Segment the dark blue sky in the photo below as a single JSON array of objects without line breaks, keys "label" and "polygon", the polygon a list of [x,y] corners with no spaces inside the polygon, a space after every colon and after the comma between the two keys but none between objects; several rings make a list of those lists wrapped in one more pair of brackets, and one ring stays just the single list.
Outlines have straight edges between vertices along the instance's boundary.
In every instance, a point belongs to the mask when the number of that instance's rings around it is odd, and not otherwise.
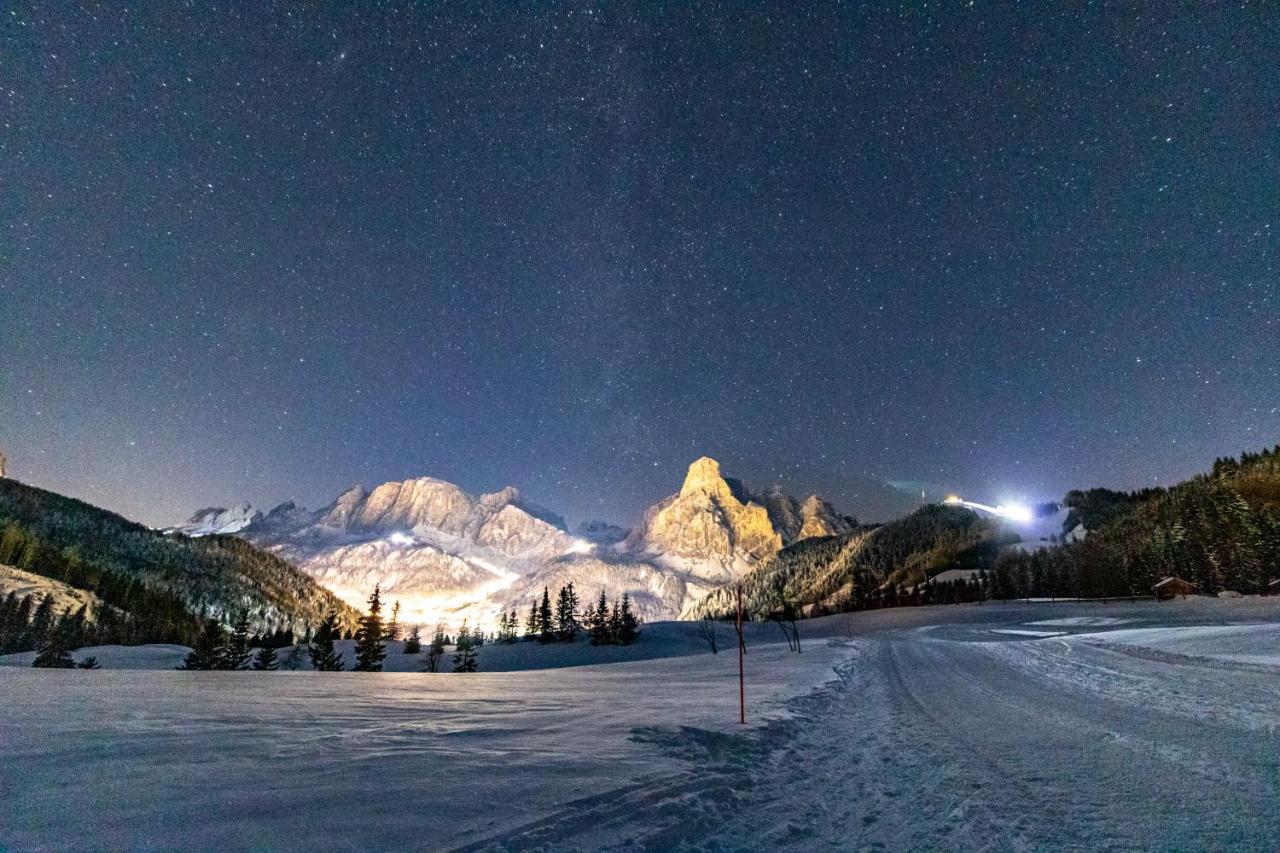
[{"label": "dark blue sky", "polygon": [[348,485],[430,473],[479,492],[511,483],[571,517],[632,521],[642,507],[675,489],[690,459],[707,452],[750,483],[825,493],[844,511],[877,518],[899,509],[884,481],[919,481],[986,499],[1057,496],[1072,486],[1138,487],[1205,469],[1215,457],[1280,441],[1280,292],[1275,261],[1280,209],[1280,16],[1265,4],[1150,10],[1050,5],[742,6],[432,4],[396,10],[321,4],[153,4],[87,14],[63,5],[13,2],[0,11],[0,439],[15,476],[160,524],[200,505],[295,498],[315,507]]}]

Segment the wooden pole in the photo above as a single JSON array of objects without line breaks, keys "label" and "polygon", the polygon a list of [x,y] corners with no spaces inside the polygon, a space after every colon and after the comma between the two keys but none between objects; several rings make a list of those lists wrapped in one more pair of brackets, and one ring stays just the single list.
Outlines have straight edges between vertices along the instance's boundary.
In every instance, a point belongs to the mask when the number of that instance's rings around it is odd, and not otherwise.
[{"label": "wooden pole", "polygon": [[736,589],[737,599],[737,605],[736,628],[738,636],[740,703],[740,724],[745,725],[745,692],[744,669],[744,650],[745,646],[743,634],[743,613],[741,584]]}]

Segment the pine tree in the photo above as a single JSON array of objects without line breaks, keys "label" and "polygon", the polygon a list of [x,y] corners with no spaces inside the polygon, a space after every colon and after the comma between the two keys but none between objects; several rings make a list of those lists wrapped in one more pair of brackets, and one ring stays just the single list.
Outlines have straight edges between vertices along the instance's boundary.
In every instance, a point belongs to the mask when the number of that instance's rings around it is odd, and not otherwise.
[{"label": "pine tree", "polygon": [[24,651],[41,648],[50,630],[54,624],[54,619],[52,607],[52,595],[48,594],[41,601],[34,613],[23,637],[20,641],[21,651]]},{"label": "pine tree", "polygon": [[215,620],[206,620],[205,626],[192,649],[178,669],[208,671],[222,668],[224,646],[226,639],[222,626]]},{"label": "pine tree", "polygon": [[632,643],[638,635],[638,621],[631,610],[628,593],[623,593],[620,609],[620,616],[615,636],[618,643],[624,645]]},{"label": "pine tree", "polygon": [[403,653],[408,654],[418,654],[421,650],[421,639],[419,626],[414,624],[411,632],[404,642]]},{"label": "pine tree", "polygon": [[357,633],[355,650],[357,661],[354,669],[358,671],[373,672],[380,672],[386,655],[385,646],[383,642],[383,627],[380,613],[381,609],[379,585],[375,585],[375,589],[369,600],[369,612],[361,621],[361,626]]},{"label": "pine tree", "polygon": [[446,640],[442,625],[437,625],[424,662],[424,671],[435,673],[439,671],[439,665],[442,658],[446,644]]},{"label": "pine tree", "polygon": [[76,666],[76,668],[89,670],[101,668],[95,656],[89,655],[82,659]]},{"label": "pine tree", "polygon": [[274,647],[268,644],[259,648],[252,664],[252,669],[258,671],[273,671],[278,669],[279,665]]},{"label": "pine tree", "polygon": [[572,582],[561,589],[558,596],[556,610],[556,631],[561,641],[572,642],[580,629],[576,614],[578,601]]},{"label": "pine tree", "polygon": [[320,671],[341,671],[344,667],[344,662],[341,654],[335,653],[334,646],[334,640],[339,634],[336,612],[331,612],[316,630],[308,648],[309,654],[313,668]]},{"label": "pine tree", "polygon": [[607,618],[607,626],[609,638],[609,642],[618,644],[621,631],[621,625],[622,619],[619,601],[615,601],[612,606]]},{"label": "pine tree", "polygon": [[401,636],[401,631],[398,620],[400,609],[400,603],[397,599],[393,604],[390,621],[387,625],[385,633],[385,639],[392,641],[398,641]]},{"label": "pine tree", "polygon": [[5,654],[28,650],[23,648],[24,640],[28,634],[33,603],[33,598],[30,594],[19,600],[7,618],[3,634],[0,634],[0,654]]},{"label": "pine tree", "polygon": [[8,641],[15,614],[18,608],[18,600],[15,591],[10,591],[0,605],[0,654],[6,654]]},{"label": "pine tree", "polygon": [[602,588],[596,607],[589,610],[589,623],[588,628],[592,645],[600,645],[612,643],[612,636],[609,625],[609,609],[606,594]]},{"label": "pine tree", "polygon": [[470,673],[476,672],[477,666],[474,640],[468,629],[465,620],[457,637],[453,662],[453,672]]},{"label": "pine tree", "polygon": [[48,631],[38,654],[31,665],[36,668],[75,668],[75,663],[70,653],[70,618],[64,618],[53,628]]},{"label": "pine tree", "polygon": [[538,610],[536,604],[531,604],[529,613],[525,623],[524,636],[524,640],[533,640],[538,636],[539,632]]},{"label": "pine tree", "polygon": [[251,650],[249,638],[249,620],[247,611],[242,610],[235,623],[233,629],[222,650],[222,664],[218,669],[237,670],[243,670],[248,668],[251,660]]},{"label": "pine tree", "polygon": [[505,623],[505,630],[500,637],[500,641],[505,644],[511,644],[517,641],[518,637],[518,616],[514,610],[510,613],[504,613],[502,617]]},{"label": "pine tree", "polygon": [[548,588],[544,586],[544,594],[538,610],[537,626],[539,643],[549,643],[555,640],[554,626]]},{"label": "pine tree", "polygon": [[294,645],[290,647],[288,652],[283,659],[281,663],[282,668],[288,670],[297,670],[301,664],[302,660],[304,646],[300,645]]}]

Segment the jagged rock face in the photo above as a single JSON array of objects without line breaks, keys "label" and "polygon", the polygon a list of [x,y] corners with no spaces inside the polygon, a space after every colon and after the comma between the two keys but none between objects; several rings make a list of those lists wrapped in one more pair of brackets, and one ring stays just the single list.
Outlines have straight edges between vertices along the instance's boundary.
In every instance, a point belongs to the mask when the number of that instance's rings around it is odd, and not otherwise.
[{"label": "jagged rock face", "polygon": [[474,500],[453,484],[431,478],[419,478],[402,482],[389,482],[378,486],[366,498],[348,525],[349,529],[375,530],[410,529],[423,526],[449,532],[461,532],[475,505]]},{"label": "jagged rock face", "polygon": [[768,511],[770,518],[786,545],[808,538],[821,536],[840,535],[850,532],[852,528],[848,520],[839,514],[830,503],[816,495],[811,495],[802,502],[797,501],[782,491],[780,487],[772,486],[761,497],[761,501]]},{"label": "jagged rock face", "polygon": [[327,526],[340,529],[347,529],[358,516],[369,494],[360,486],[354,486],[337,498],[333,504],[322,512],[321,523]]},{"label": "jagged rock face", "polygon": [[796,541],[804,524],[800,505],[795,499],[783,492],[779,486],[772,486],[761,495],[761,502],[765,507],[772,523],[786,545]]},{"label": "jagged rock face", "polygon": [[485,505],[483,501],[469,524],[469,531],[474,525],[474,532],[471,537],[477,544],[510,556],[537,557],[547,559],[564,553],[574,547],[573,539],[562,531],[535,517],[513,504],[502,505],[495,510],[493,506]]},{"label": "jagged rock face", "polygon": [[627,538],[629,531],[619,526],[598,520],[591,520],[580,524],[575,532],[578,537],[591,543],[608,545],[620,542]]},{"label": "jagged rock face", "polygon": [[179,529],[190,536],[239,533],[263,518],[263,514],[247,504],[230,508],[212,507],[199,510]]},{"label": "jagged rock face", "polygon": [[650,551],[705,564],[691,567],[691,574],[710,581],[730,580],[746,564],[754,564],[781,549],[783,540],[773,527],[766,508],[754,502],[744,503],[739,496],[743,490],[735,488],[721,476],[719,463],[703,456],[690,466],[680,493],[652,507],[628,541],[633,549]]},{"label": "jagged rock face", "polygon": [[528,511],[518,490],[511,486],[475,499],[453,484],[426,477],[405,481],[383,483],[368,494],[358,486],[345,493],[321,515],[321,524],[354,534],[413,533],[432,541],[456,537],[509,556],[554,556],[565,552],[572,544],[572,539],[555,525]]},{"label": "jagged rock face", "polygon": [[810,495],[803,503],[800,509],[801,527],[794,541],[820,536],[844,535],[851,532],[853,528],[848,519],[838,513],[830,503],[816,495]]}]

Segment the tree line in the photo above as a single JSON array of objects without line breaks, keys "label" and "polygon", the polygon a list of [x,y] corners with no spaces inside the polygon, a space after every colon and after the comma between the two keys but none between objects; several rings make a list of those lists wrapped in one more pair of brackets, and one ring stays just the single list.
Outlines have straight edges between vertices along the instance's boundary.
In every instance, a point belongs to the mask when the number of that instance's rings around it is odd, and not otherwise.
[{"label": "tree line", "polygon": [[10,592],[0,603],[0,654],[37,651],[33,667],[98,669],[97,661],[90,656],[78,665],[72,658],[70,652],[83,646],[100,644],[101,634],[97,625],[90,620],[87,605],[82,605],[73,611],[69,608],[60,614],[54,612],[53,594],[44,595],[37,604],[33,593],[19,599],[15,592]]},{"label": "tree line", "polygon": [[[336,613],[330,613],[314,631],[304,635],[299,645],[291,647],[288,659],[281,661],[278,650],[291,645],[292,632],[278,632],[264,636],[250,636],[248,616],[241,614],[229,632],[217,621],[208,620],[180,670],[276,670],[283,664],[290,669],[299,667],[304,652],[313,670],[330,672],[348,670],[347,662],[334,643],[344,637]],[[501,614],[498,630],[491,640],[508,645],[523,640],[545,643],[572,642],[585,631],[593,645],[633,643],[639,634],[639,625],[626,594],[611,603],[603,591],[596,603],[581,611],[572,583],[559,590],[554,608],[547,587],[540,601],[533,603],[521,637],[515,612]],[[422,671],[439,673],[445,664],[447,646],[452,646],[452,671],[465,673],[478,671],[478,651],[490,638],[484,631],[471,628],[465,620],[454,639],[439,624],[425,647],[418,625],[404,639],[403,654],[422,654]],[[350,671],[381,672],[388,653],[387,642],[400,640],[399,603],[394,603],[389,621],[383,622],[381,587],[376,585],[357,628],[345,638],[355,640]]]},{"label": "tree line", "polygon": [[497,642],[514,645],[518,640],[533,641],[545,644],[558,642],[571,643],[584,631],[593,645],[627,645],[635,641],[639,633],[639,621],[632,610],[629,594],[625,593],[611,604],[602,588],[598,601],[582,609],[574,586],[572,582],[559,590],[553,607],[548,587],[545,587],[541,600],[533,602],[524,621],[522,635],[517,612],[503,613],[500,617]]}]

